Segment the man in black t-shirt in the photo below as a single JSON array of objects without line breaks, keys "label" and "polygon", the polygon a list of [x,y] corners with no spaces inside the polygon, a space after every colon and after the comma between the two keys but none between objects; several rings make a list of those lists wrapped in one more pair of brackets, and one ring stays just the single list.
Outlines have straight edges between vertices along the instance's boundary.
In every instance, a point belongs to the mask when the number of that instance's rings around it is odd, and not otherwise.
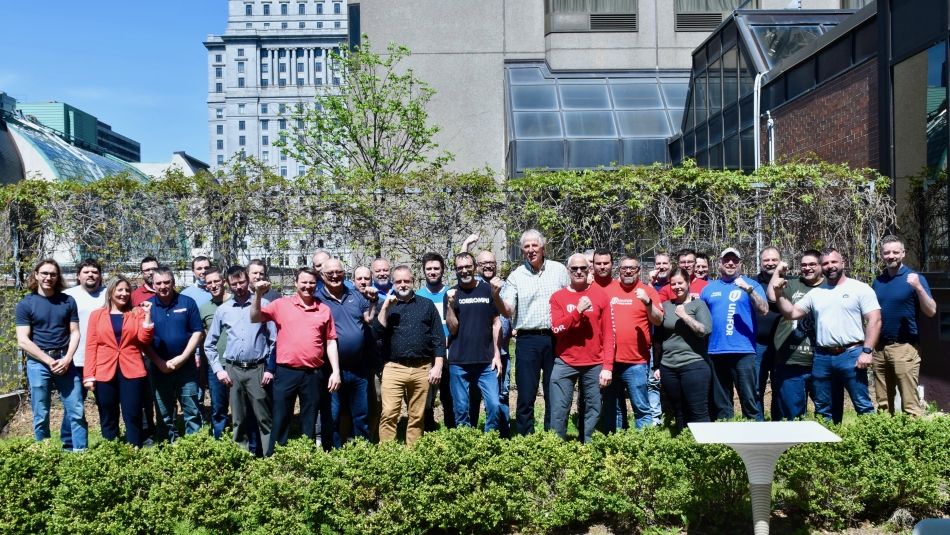
[{"label": "man in black t-shirt", "polygon": [[468,251],[455,255],[455,268],[459,283],[446,293],[445,302],[446,324],[450,334],[448,354],[450,381],[456,424],[460,426],[472,426],[478,423],[470,421],[470,392],[473,387],[478,388],[485,403],[486,415],[485,431],[497,430],[499,423],[499,407],[498,378],[503,370],[498,345],[501,323],[494,303],[491,286],[475,277],[475,259]]}]

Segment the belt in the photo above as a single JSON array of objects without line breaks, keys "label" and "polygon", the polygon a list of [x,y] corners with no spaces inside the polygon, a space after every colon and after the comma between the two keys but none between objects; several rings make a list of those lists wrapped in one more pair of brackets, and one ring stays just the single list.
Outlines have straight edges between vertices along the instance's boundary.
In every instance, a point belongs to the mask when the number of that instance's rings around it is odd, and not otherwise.
[{"label": "belt", "polygon": [[283,364],[278,363],[277,366],[280,367],[293,370],[307,372],[312,372],[317,370],[320,368],[302,367],[294,366]]},{"label": "belt", "polygon": [[553,334],[551,329],[518,329],[517,331],[518,335],[544,335],[549,336]]},{"label": "belt", "polygon": [[42,349],[46,354],[52,358],[59,358],[64,356],[68,350],[68,347],[64,348],[60,348]]},{"label": "belt", "polygon": [[266,359],[259,359],[261,360],[251,362],[230,360],[225,360],[226,363],[233,366],[244,369],[252,369],[257,367],[266,362]]},{"label": "belt", "polygon": [[839,346],[818,346],[816,349],[821,352],[835,356],[839,355],[849,350],[862,345],[864,341],[859,341],[847,345]]}]

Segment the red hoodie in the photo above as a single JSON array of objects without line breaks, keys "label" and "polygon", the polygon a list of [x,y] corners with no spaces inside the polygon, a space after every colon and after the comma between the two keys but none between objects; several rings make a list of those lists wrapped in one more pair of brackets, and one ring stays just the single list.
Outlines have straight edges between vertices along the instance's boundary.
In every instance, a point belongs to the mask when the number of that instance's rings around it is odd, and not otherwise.
[{"label": "red hoodie", "polygon": [[[593,284],[583,291],[576,291],[568,287],[556,292],[550,297],[552,330],[556,339],[555,352],[566,364],[573,366],[589,366],[602,364],[604,370],[613,371],[615,342],[609,309],[609,299],[602,289]],[[582,314],[577,311],[577,304],[582,296],[588,296],[593,306]]]}]

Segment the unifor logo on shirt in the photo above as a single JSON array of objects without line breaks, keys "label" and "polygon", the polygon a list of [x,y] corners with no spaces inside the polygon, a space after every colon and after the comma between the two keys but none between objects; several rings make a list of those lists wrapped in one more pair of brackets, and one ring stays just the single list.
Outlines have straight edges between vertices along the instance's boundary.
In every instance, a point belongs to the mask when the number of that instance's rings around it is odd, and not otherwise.
[{"label": "unifor logo on shirt", "polygon": [[734,318],[737,308],[736,302],[740,299],[742,290],[737,289],[731,291],[729,294],[729,298],[730,302],[727,309],[727,313],[725,335],[731,337],[734,333]]},{"label": "unifor logo on shirt", "polygon": [[632,305],[634,300],[630,299],[622,299],[616,296],[611,298],[610,304],[615,306],[618,305]]},{"label": "unifor logo on shirt", "polygon": [[576,308],[576,306],[572,304],[568,304],[566,308],[567,308],[568,313],[573,313]]}]

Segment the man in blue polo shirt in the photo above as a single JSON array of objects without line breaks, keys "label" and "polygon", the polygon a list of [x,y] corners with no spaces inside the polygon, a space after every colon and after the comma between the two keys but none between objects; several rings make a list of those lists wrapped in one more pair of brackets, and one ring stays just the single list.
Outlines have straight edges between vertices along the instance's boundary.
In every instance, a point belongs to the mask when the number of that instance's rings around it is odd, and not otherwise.
[{"label": "man in blue polo shirt", "polygon": [[902,411],[912,416],[922,416],[923,410],[918,394],[920,356],[917,347],[919,341],[918,322],[920,313],[930,318],[936,314],[937,309],[926,278],[902,264],[905,254],[903,242],[897,236],[889,235],[881,239],[880,251],[887,268],[875,280],[872,286],[881,307],[882,324],[880,337],[873,354],[873,371],[875,382],[875,395],[878,412],[888,411],[893,414],[896,390],[900,392]]},{"label": "man in blue polo shirt", "polygon": [[156,435],[174,441],[177,437],[176,422],[177,416],[176,403],[181,405],[186,434],[198,433],[201,423],[198,402],[198,373],[195,352],[203,334],[203,327],[198,307],[194,300],[175,291],[173,273],[167,266],[161,266],[154,272],[153,283],[156,295],[149,299],[153,304],[152,316],[155,327],[154,336],[151,346],[146,346],[146,352],[152,363],[150,376],[160,419]]},{"label": "man in blue polo shirt", "polygon": [[370,440],[368,413],[368,390],[372,367],[372,352],[375,348],[375,341],[370,334],[370,324],[376,313],[375,303],[370,303],[357,291],[344,284],[345,271],[339,259],[331,258],[324,261],[322,265],[323,286],[318,292],[319,300],[329,308],[335,324],[342,382],[339,389],[331,395],[331,405],[333,436],[333,447],[341,447],[344,437],[341,431],[341,420],[345,412],[350,414],[350,437]]},{"label": "man in blue polo shirt", "polygon": [[49,418],[52,388],[58,390],[64,406],[64,427],[69,427],[69,436],[62,436],[64,448],[73,451],[81,451],[87,448],[87,426],[84,416],[81,380],[73,363],[73,357],[80,343],[80,333],[77,303],[72,297],[63,293],[65,287],[58,263],[50,258],[37,263],[27,282],[30,293],[16,305],[15,316],[17,344],[27,355],[26,370],[30,391],[30,397],[33,420],[34,437],[38,441],[50,438]]},{"label": "man in blue polo shirt", "polygon": [[742,257],[737,249],[730,247],[722,251],[719,261],[720,278],[709,283],[702,291],[700,297],[709,308],[712,319],[712,328],[708,344],[708,351],[714,375],[713,397],[716,419],[729,419],[733,417],[733,387],[738,393],[743,417],[761,421],[763,417],[761,408],[756,398],[756,348],[757,316],[768,313],[768,303],[765,292],[761,285],[753,279],[740,275]]}]

